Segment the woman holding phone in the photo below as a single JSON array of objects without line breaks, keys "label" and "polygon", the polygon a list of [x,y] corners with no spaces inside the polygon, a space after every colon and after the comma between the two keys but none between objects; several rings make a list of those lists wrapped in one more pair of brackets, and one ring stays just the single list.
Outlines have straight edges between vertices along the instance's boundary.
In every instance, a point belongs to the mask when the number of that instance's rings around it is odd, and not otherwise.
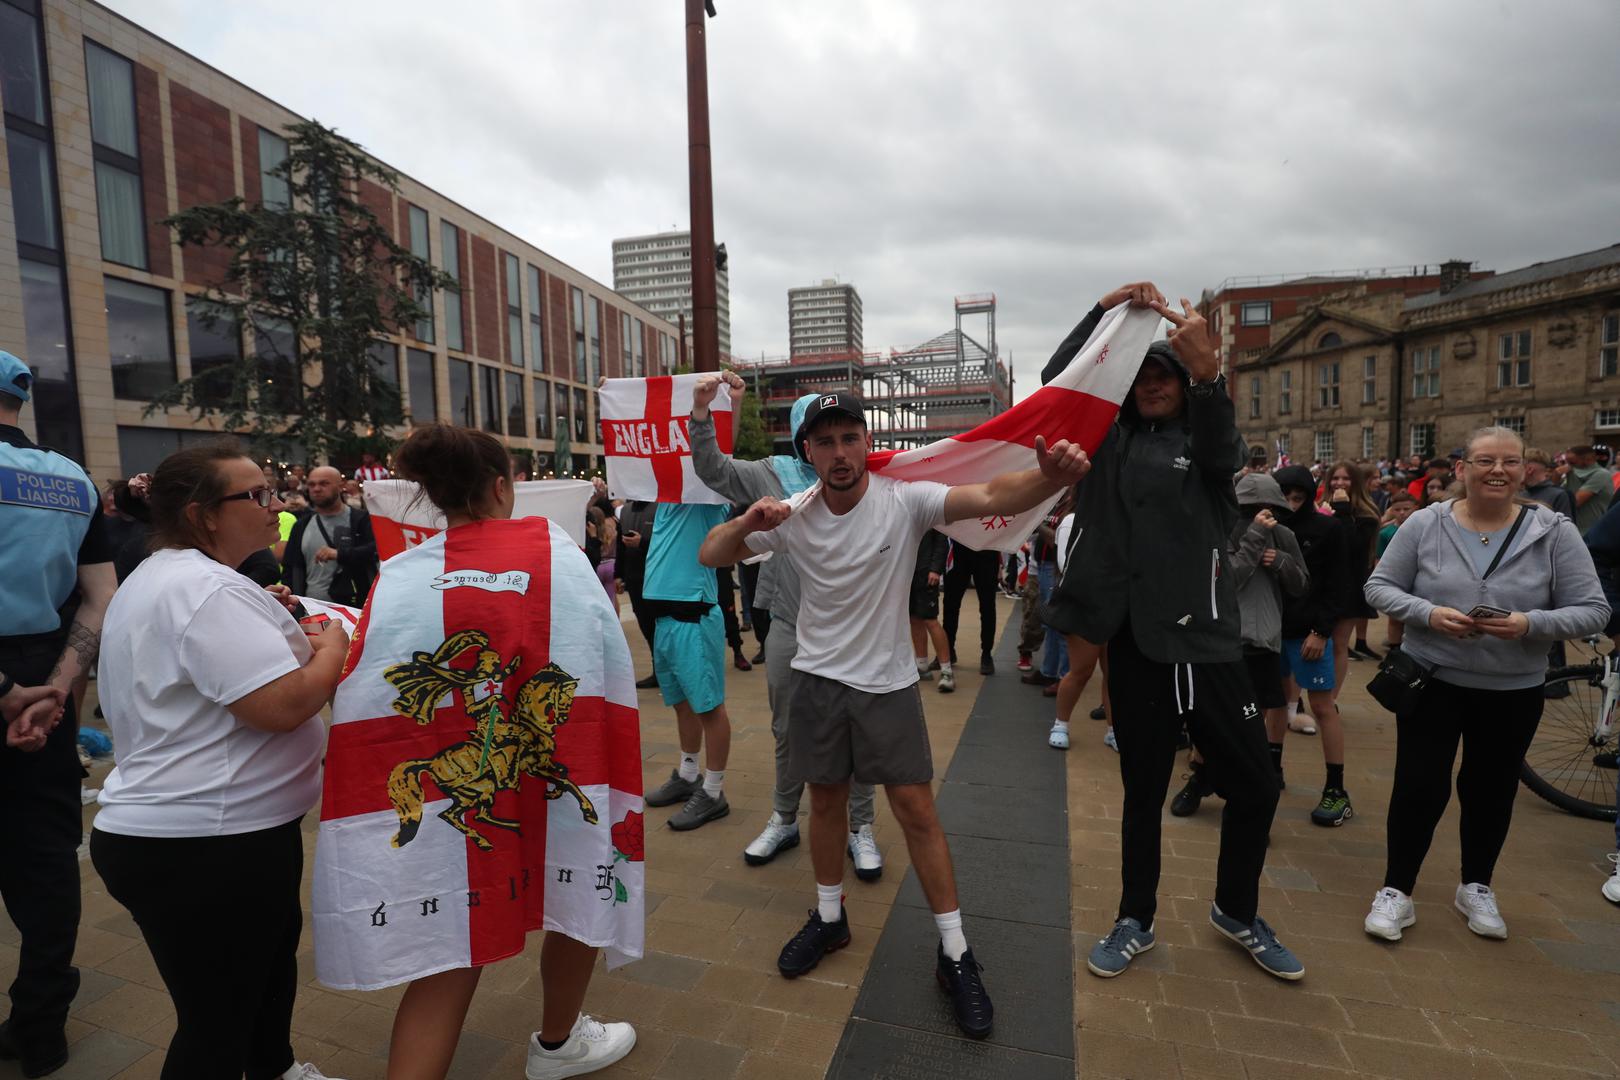
[{"label": "woman holding phone", "polygon": [[1394,941],[1416,920],[1411,894],[1435,829],[1450,797],[1452,767],[1461,741],[1463,762],[1457,778],[1462,862],[1454,903],[1474,934],[1505,939],[1507,932],[1491,887],[1492,872],[1508,832],[1521,762],[1540,721],[1549,644],[1602,630],[1610,615],[1590,555],[1573,523],[1540,504],[1517,499],[1524,475],[1524,445],[1519,435],[1498,426],[1476,431],[1468,443],[1460,498],[1427,506],[1411,516],[1396,534],[1366,584],[1366,601],[1406,625],[1402,651],[1432,673],[1417,698],[1397,713],[1397,762],[1387,822],[1387,873],[1363,925],[1368,934]]}]

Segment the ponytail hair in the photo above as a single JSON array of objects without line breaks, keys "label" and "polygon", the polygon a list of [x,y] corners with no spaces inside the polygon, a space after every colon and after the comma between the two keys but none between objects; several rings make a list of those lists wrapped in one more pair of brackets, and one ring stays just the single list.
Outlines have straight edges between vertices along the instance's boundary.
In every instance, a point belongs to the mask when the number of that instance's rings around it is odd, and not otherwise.
[{"label": "ponytail hair", "polygon": [[395,453],[393,470],[399,477],[417,483],[425,496],[444,513],[478,518],[488,516],[486,498],[490,482],[499,477],[511,479],[511,459],[506,447],[491,435],[479,430],[436,422],[415,428]]}]

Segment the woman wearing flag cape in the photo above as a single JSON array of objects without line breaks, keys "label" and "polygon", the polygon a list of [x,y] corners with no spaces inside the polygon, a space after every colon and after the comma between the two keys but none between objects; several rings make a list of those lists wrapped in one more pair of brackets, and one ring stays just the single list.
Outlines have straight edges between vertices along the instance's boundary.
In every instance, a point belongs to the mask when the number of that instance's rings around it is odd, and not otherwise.
[{"label": "woman wearing flag cape", "polygon": [[445,531],[386,561],[364,609],[333,705],[313,902],[318,977],[333,988],[370,989],[410,982],[394,1019],[389,1079],[445,1077],[483,965],[523,951],[528,930],[548,929],[540,960],[544,999],[541,1029],[531,1035],[526,1073],[530,1080],[579,1075],[605,1067],[631,1051],[636,1035],[628,1024],[601,1024],[580,1012],[598,948],[609,949],[609,967],[642,955],[644,862],[638,717],[629,653],[620,624],[584,555],[561,527],[543,518],[512,519],[514,496],[508,453],[497,440],[479,431],[440,424],[417,428],[396,453],[396,470],[445,514]]}]

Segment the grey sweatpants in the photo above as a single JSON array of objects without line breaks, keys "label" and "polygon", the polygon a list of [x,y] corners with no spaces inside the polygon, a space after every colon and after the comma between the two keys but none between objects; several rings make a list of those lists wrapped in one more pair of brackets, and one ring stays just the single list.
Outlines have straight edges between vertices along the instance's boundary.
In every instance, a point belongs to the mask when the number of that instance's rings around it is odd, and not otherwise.
[{"label": "grey sweatpants", "polygon": [[[774,616],[765,649],[768,699],[771,711],[776,760],[774,808],[782,816],[794,816],[799,811],[804,783],[789,781],[788,759],[787,702],[791,663],[797,651],[796,625],[785,618]],[[854,829],[874,822],[874,787],[851,781],[849,801],[850,827]]]}]

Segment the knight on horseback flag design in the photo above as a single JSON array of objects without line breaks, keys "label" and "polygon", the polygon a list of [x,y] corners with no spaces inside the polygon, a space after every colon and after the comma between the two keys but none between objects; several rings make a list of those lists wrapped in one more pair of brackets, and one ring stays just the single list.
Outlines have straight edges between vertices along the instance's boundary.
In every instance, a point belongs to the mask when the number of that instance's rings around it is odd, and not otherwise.
[{"label": "knight on horseback flag design", "polygon": [[543,927],[607,949],[610,967],[642,955],[643,861],[640,751],[634,677],[621,626],[581,551],[561,528],[542,518],[484,521],[452,529],[386,561],[363,614],[334,703],[316,860],[313,910],[318,978],[329,987],[371,989],[454,968],[485,964],[522,951],[527,931]]}]

